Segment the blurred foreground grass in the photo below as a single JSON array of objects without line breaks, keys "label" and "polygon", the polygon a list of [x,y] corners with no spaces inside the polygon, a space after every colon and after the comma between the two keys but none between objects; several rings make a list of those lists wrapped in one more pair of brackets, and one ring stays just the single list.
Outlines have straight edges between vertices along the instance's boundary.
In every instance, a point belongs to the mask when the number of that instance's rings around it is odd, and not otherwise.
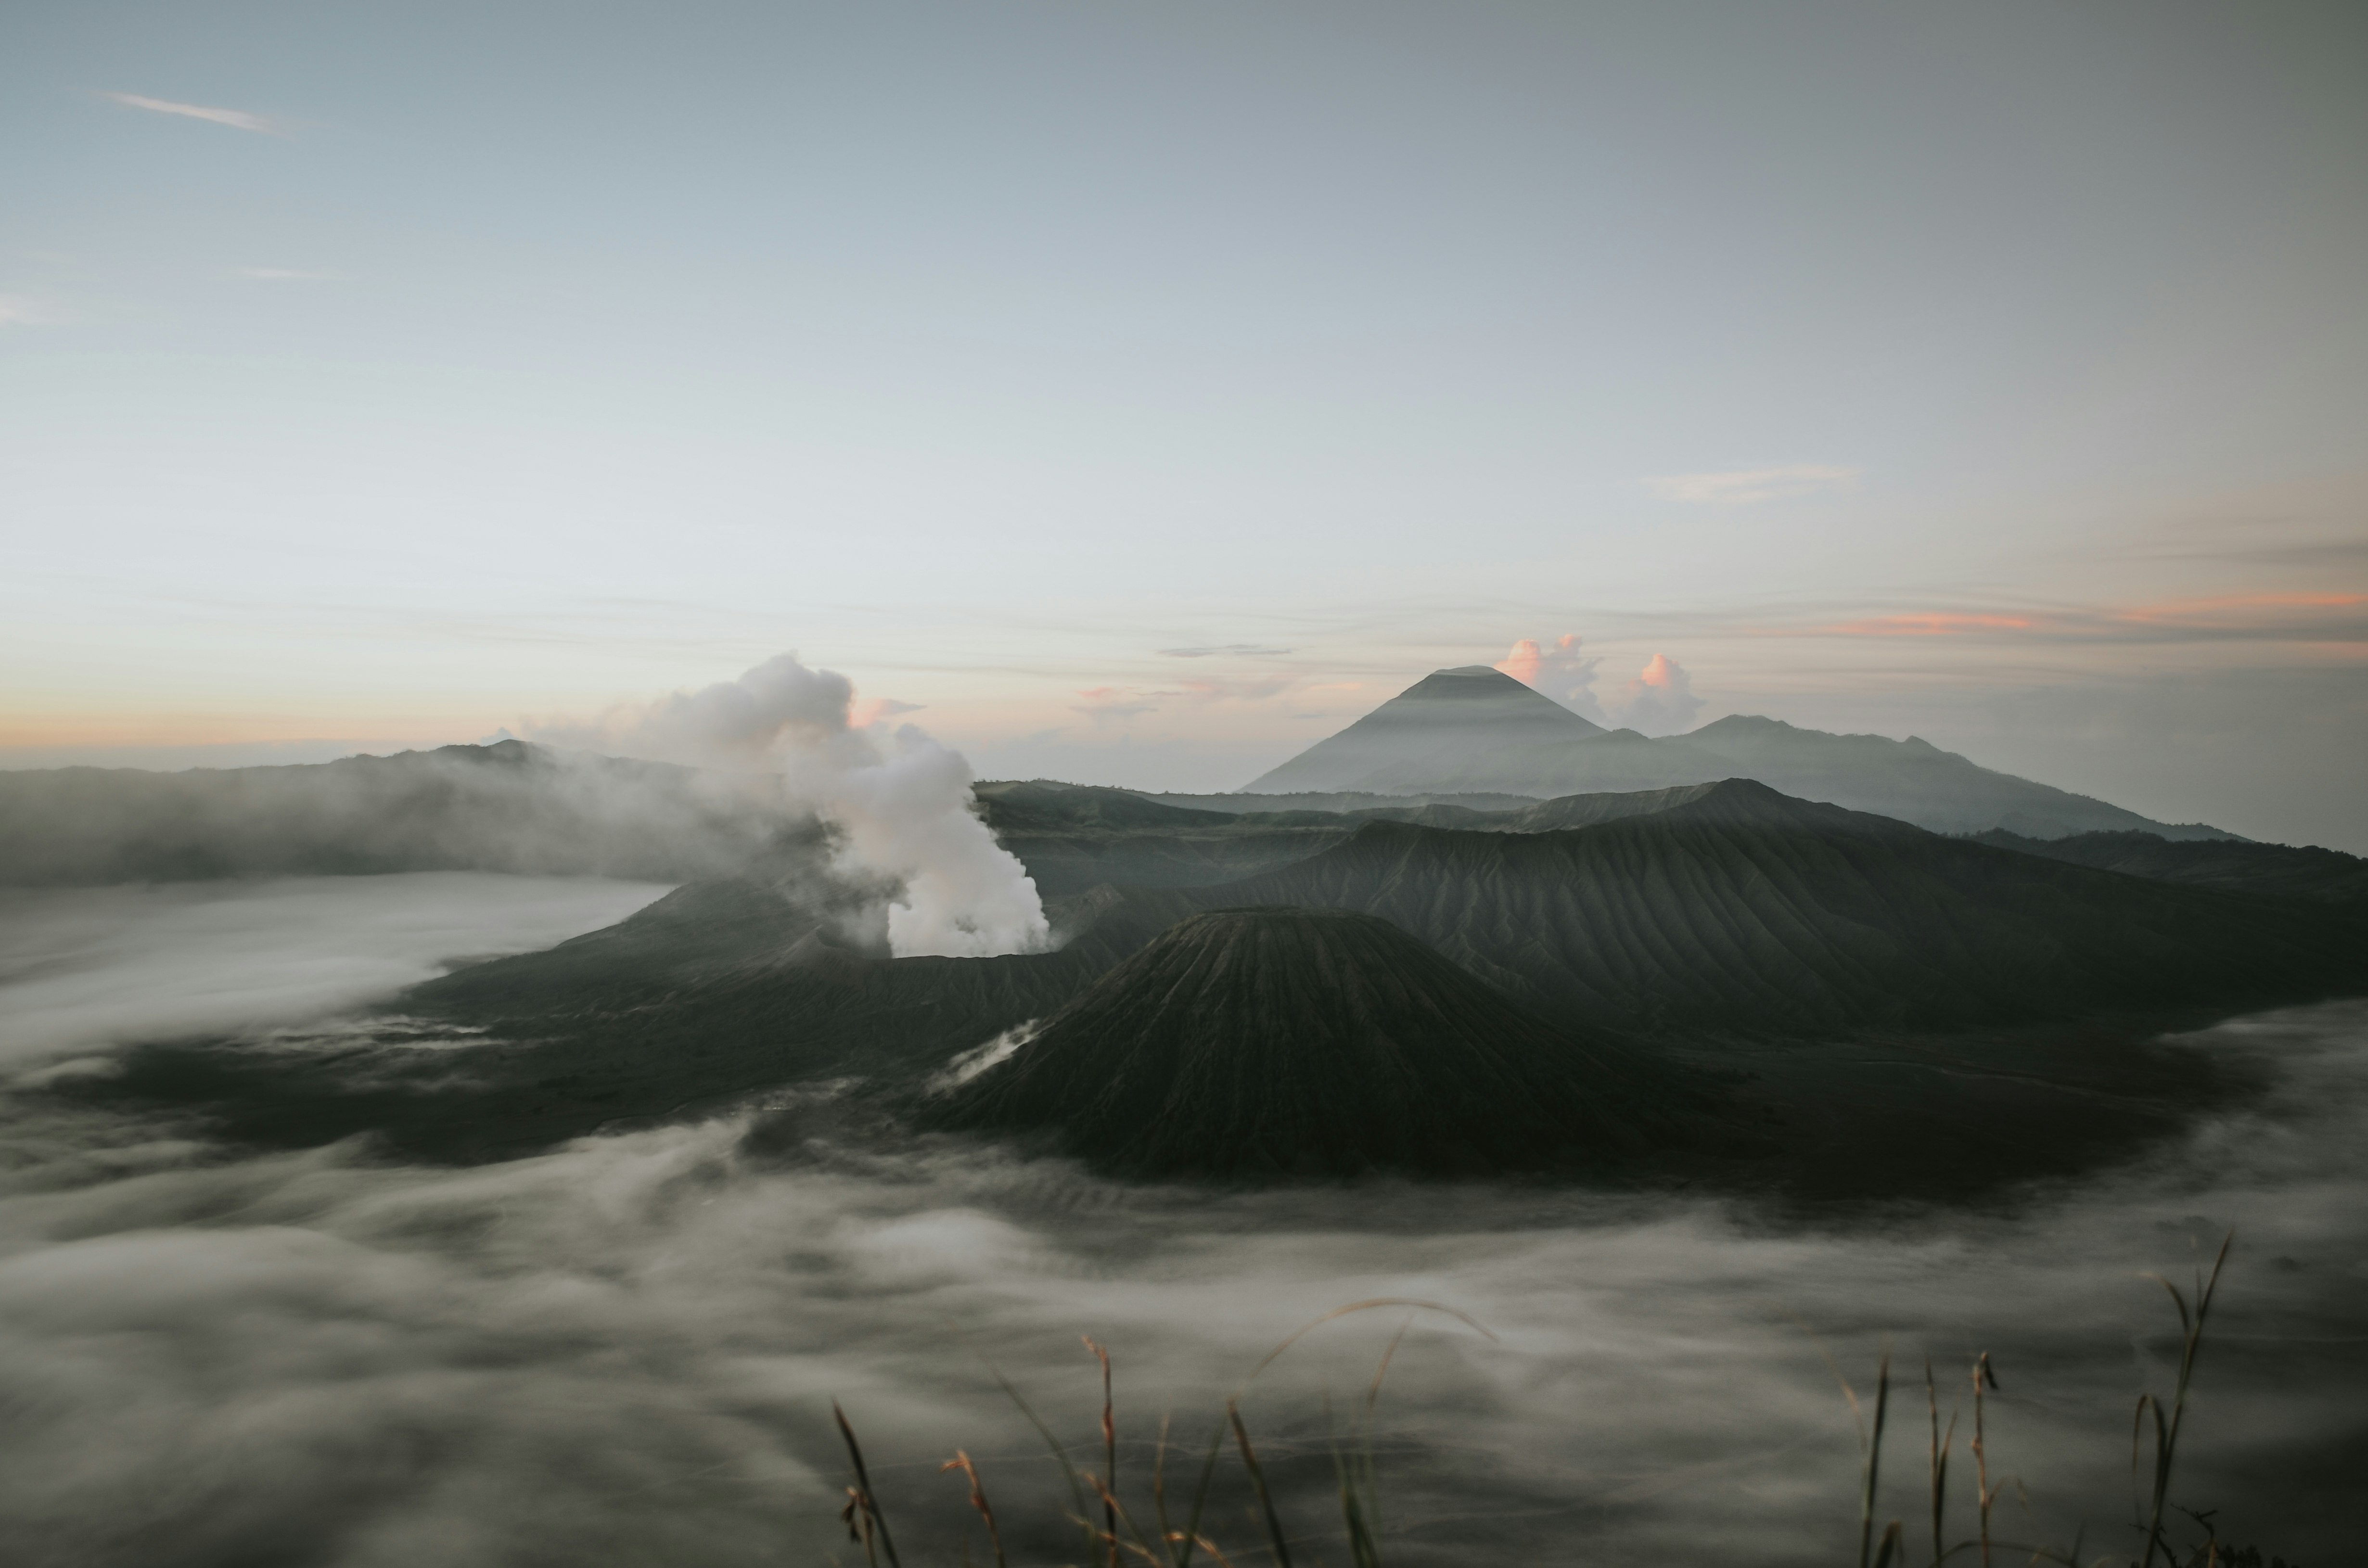
[{"label": "blurred foreground grass", "polygon": [[[1409,1310],[1343,1430],[1326,1403],[1326,1426],[1337,1480],[1340,1548],[1352,1568],[1379,1568],[1383,1560],[1379,1478],[1371,1437],[1373,1416],[1391,1362],[1417,1313],[1443,1313],[1494,1339],[1468,1314],[1437,1302],[1387,1297],[1342,1306],[1302,1328],[1270,1351],[1225,1402],[1224,1415],[1203,1444],[1178,1451],[1163,1419],[1148,1491],[1130,1506],[1118,1490],[1116,1424],[1109,1353],[1089,1337],[1084,1343],[1099,1363],[1102,1394],[1098,1467],[1080,1465],[1015,1387],[997,1374],[996,1381],[1042,1439],[1069,1492],[1066,1521],[1077,1531],[1077,1553],[1059,1560],[1069,1568],[1190,1568],[1196,1560],[1222,1568],[1251,1562],[1294,1568],[1293,1548],[1238,1403],[1250,1382],[1307,1333],[1343,1316],[1385,1307]],[[2001,1387],[1988,1353],[1979,1354],[1968,1369],[1972,1426],[1963,1449],[1971,1468],[1971,1529],[1952,1535],[1950,1513],[1963,1403],[1953,1398],[1943,1420],[1941,1384],[1929,1360],[1923,1368],[1929,1520],[1881,1519],[1876,1506],[1892,1424],[1895,1384],[1888,1353],[1881,1358],[1872,1397],[1863,1397],[1835,1367],[1843,1395],[1858,1421],[1861,1456],[1856,1568],[1907,1568],[1911,1564],[2053,1564],[2059,1568],[2301,1568],[2257,1549],[2219,1540],[2214,1513],[2175,1504],[2172,1488],[2209,1315],[2234,1240],[2233,1231],[2185,1289],[2157,1275],[2180,1322],[2180,1358],[2170,1391],[2138,1396],[2132,1423],[2133,1517],[2128,1526],[2138,1551],[2088,1551],[2081,1531],[2067,1544],[2015,1540],[1995,1532],[1996,1504],[2011,1479],[1992,1474],[1986,1396]],[[852,1468],[840,1520],[869,1568],[904,1568],[851,1421],[835,1402],[832,1409]],[[1212,1483],[1228,1455],[1238,1463],[1253,1500],[1257,1536],[1226,1550],[1205,1529]],[[1002,1526],[970,1454],[959,1449],[940,1469],[962,1477],[995,1568],[1010,1568]],[[1170,1497],[1170,1452],[1179,1452],[1188,1491]],[[1304,1538],[1297,1543],[1312,1562],[1320,1562]]]}]

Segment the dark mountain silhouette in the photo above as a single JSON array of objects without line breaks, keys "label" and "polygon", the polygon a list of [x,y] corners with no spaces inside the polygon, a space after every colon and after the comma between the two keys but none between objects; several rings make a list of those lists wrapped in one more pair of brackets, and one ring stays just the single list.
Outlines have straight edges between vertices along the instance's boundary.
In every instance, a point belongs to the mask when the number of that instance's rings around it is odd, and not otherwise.
[{"label": "dark mountain silhouette", "polygon": [[982,783],[975,788],[978,813],[995,832],[998,844],[1019,857],[1044,897],[1076,894],[1103,883],[1147,887],[1198,886],[1229,881],[1304,858],[1345,838],[1357,824],[1336,813],[1308,812],[1247,817],[1159,803],[1128,790],[1038,781]]},{"label": "dark mountain silhouette", "polygon": [[671,766],[563,752],[512,740],[319,764],[166,773],[88,767],[0,772],[0,884],[49,885],[472,869],[532,874],[587,874],[664,881],[739,874],[768,863],[787,867],[814,858],[820,825]]},{"label": "dark mountain silhouette", "polygon": [[[1562,831],[1668,811],[1710,796],[1721,787],[1714,782],[1638,791],[1580,794],[1548,800],[1518,811],[1482,816],[1469,825],[1487,830],[1528,833]],[[1452,826],[1461,824],[1442,822],[1425,825]]]},{"label": "dark mountain silhouette", "polygon": [[2202,824],[2163,824],[2107,802],[1989,769],[1914,736],[1901,742],[1872,734],[1837,734],[1797,727],[1764,717],[1736,715],[1713,722],[1678,739],[1685,747],[1720,761],[1720,775],[1751,778],[1789,795],[1898,818],[1942,833],[1975,833],[1998,826],[2041,839],[2092,831],[2147,830],[2171,839],[2218,839],[2235,836]]},{"label": "dark mountain silhouette", "polygon": [[[1385,821],[1487,832],[1536,832],[1567,828],[1664,810],[1711,786],[1573,796],[1540,802],[1505,796],[1467,796],[1461,799],[1509,802],[1517,809],[1483,810],[1445,801],[1228,812],[1175,806],[1118,790],[1039,781],[983,783],[977,787],[978,810],[1003,846],[1019,857],[1045,896],[1074,894],[1103,882],[1144,887],[1215,886],[1287,865],[1343,842],[1365,821]],[[1357,796],[1338,799],[1382,802],[1390,797]]]},{"label": "dark mountain silhouette", "polygon": [[927,1109],[923,1118],[937,1127],[1049,1132],[1062,1148],[1106,1168],[1134,1174],[1352,1174],[1376,1168],[1442,1173],[1620,1163],[1678,1131],[1677,1075],[1548,1024],[1383,920],[1336,911],[1262,907],[1202,913],[1173,926],[1059,1010],[1013,1055]]},{"label": "dark mountain silhouette", "polygon": [[2031,839],[1999,829],[1978,835],[1978,842],[2043,857],[2149,879],[2231,891],[2341,903],[2368,900],[2368,859],[2329,849],[2236,841],[2169,841],[2157,834],[2127,832],[2085,834],[2052,840]]},{"label": "dark mountain silhouette", "polygon": [[1373,809],[1395,810],[1412,806],[1451,806],[1484,812],[1519,810],[1535,801],[1531,795],[1483,792],[1439,792],[1303,791],[1268,794],[1241,791],[1215,794],[1137,791],[1143,798],[1158,803],[1227,814],[1316,812],[1347,813]]},{"label": "dark mountain silhouette", "polygon": [[1968,834],[2000,827],[2039,838],[2104,830],[2149,830],[2175,839],[2230,836],[2203,824],[2164,825],[2109,803],[1986,768],[1918,739],[1830,734],[1748,715],[1723,719],[1681,737],[1655,740],[1628,730],[1607,732],[1488,665],[1437,671],[1356,722],[1243,787],[1247,794],[1270,795],[1279,791],[1502,792],[1541,798],[1612,791],[1641,791],[1748,777],[1792,795],[1896,817],[1941,832]]},{"label": "dark mountain silhouette", "polygon": [[1535,834],[1471,833],[1371,822],[1343,844],[1290,868],[1192,895],[1204,902],[1319,905],[1378,914],[1518,995],[1600,1026],[1779,1034],[1868,1028],[1943,1028],[2144,1008],[2301,998],[2368,984],[2368,947],[2360,920],[2298,904],[2142,881],[1934,835],[1893,820],[1789,799],[1750,780],[1732,780],[1687,795],[1678,805],[1572,831]]}]

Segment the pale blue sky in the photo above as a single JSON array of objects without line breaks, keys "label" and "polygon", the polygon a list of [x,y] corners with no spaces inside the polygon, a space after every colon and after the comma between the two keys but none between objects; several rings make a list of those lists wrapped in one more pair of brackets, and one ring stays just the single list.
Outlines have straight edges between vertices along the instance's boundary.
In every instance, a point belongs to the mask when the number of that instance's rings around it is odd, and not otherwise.
[{"label": "pale blue sky", "polygon": [[1929,739],[2157,814],[2368,850],[2368,7],[2250,6],[290,6],[28,4],[0,13],[0,745],[7,760],[191,759],[205,743],[443,741],[722,677],[786,648],[902,701],[986,770],[1212,788],[1240,782],[1435,665],[1498,659],[1514,638],[1582,634],[1610,697],[1656,652],[1680,662],[1707,707]]}]

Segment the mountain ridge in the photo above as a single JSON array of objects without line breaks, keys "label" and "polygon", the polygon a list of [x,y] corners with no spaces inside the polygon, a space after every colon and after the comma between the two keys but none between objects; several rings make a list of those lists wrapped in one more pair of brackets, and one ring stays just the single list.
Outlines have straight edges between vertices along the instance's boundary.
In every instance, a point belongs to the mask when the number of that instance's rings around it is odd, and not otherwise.
[{"label": "mountain ridge", "polygon": [[1898,817],[1938,832],[1969,834],[2000,828],[2038,838],[2093,831],[2144,830],[2179,840],[2236,837],[2206,824],[2165,824],[2102,801],[1987,768],[1923,740],[1828,733],[1755,715],[1730,715],[1680,736],[1652,738],[1632,730],[1606,731],[1488,665],[1436,671],[1359,720],[1243,786],[1243,794],[1303,791],[1425,793],[1496,792],[1540,798],[1674,788],[1742,775],[1799,797]]},{"label": "mountain ridge", "polygon": [[1753,780],[1725,780],[1667,810],[1563,831],[1520,835],[1367,823],[1343,842],[1303,862],[1224,887],[1191,890],[1196,902],[1280,903],[1353,909],[1386,917],[1513,994],[1609,1028],[1791,1033],[1884,1027],[1942,1029],[2230,997],[2307,994],[2360,980],[2368,964],[2352,921],[2288,902],[2152,882],[1942,836],[1893,819],[1789,798]]}]

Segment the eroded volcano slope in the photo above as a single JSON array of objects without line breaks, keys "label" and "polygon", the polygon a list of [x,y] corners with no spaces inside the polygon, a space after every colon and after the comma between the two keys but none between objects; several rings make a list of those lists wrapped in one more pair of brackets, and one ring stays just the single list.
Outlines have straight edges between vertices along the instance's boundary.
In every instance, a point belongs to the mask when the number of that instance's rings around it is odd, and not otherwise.
[{"label": "eroded volcano slope", "polygon": [[2299,1001],[2368,988],[2368,924],[2353,910],[2141,880],[1939,835],[1894,820],[1796,800],[1738,778],[1692,791],[1671,808],[1571,831],[1508,835],[1370,823],[1345,843],[1287,869],[1191,894],[1204,903],[1315,905],[1373,913],[1422,937],[1469,970],[1540,1006],[1607,1028],[1782,1035],[1866,1028],[1944,1028],[2066,1019],[2098,1014]]},{"label": "eroded volcano slope", "polygon": [[1550,1024],[1383,920],[1343,911],[1266,908],[1220,910],[1187,918],[1093,983],[1010,1058],[925,1108],[924,1119],[939,1127],[1049,1133],[1062,1149],[1114,1171],[1251,1176],[1281,1173],[1351,1174],[1376,1168],[1440,1173],[1620,1164],[1684,1131],[1686,1093],[1679,1076],[1609,1041]]}]

